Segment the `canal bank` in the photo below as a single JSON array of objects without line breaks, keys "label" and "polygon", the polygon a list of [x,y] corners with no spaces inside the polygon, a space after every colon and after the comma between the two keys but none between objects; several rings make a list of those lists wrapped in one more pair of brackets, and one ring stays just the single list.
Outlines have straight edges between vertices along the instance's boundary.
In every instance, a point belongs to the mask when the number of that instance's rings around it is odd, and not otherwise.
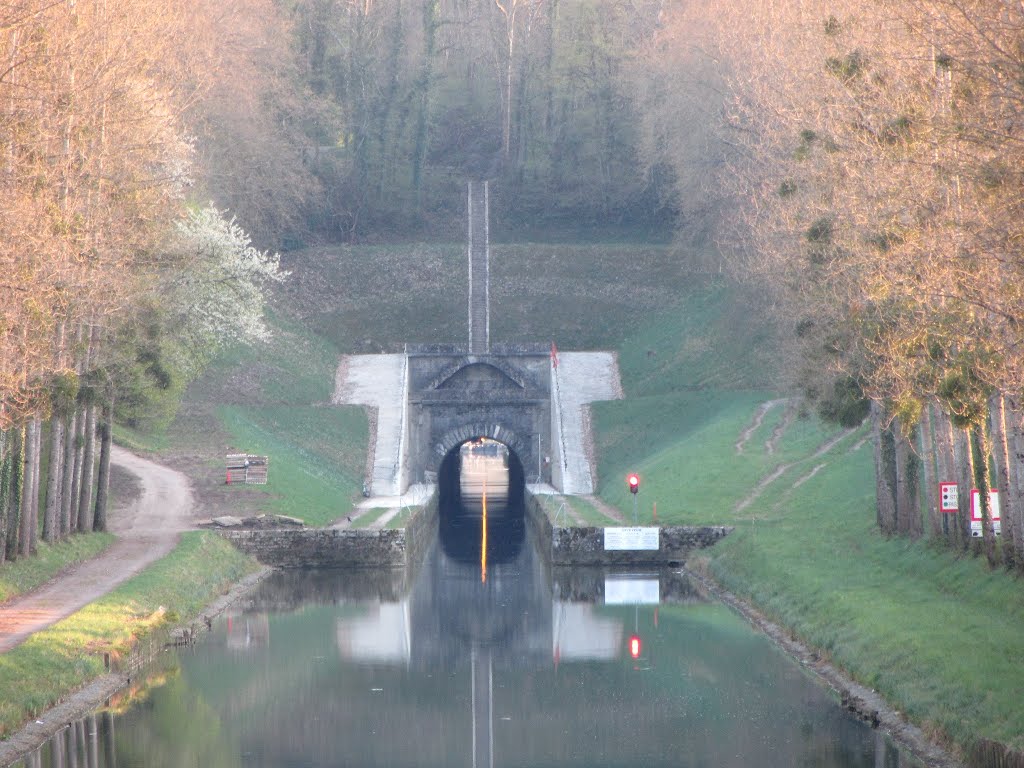
[{"label": "canal bank", "polygon": [[[138,715],[119,711],[117,725],[104,731],[108,718],[91,719],[76,732],[98,740],[99,766],[108,766],[115,743],[102,735],[117,733],[118,764],[126,763],[121,748],[189,756],[188,742],[200,720],[186,714],[169,742],[160,737],[169,723],[155,721],[133,736],[132,725],[159,712],[181,712],[181,703],[202,702],[202,722],[216,727],[197,729],[204,749],[209,735],[220,735],[224,746],[250,756],[247,765],[276,765],[284,753],[317,766],[321,749],[371,765],[402,764],[394,750],[416,748],[416,765],[457,764],[470,735],[468,706],[473,712],[473,744],[491,746],[497,756],[516,749],[519,764],[577,766],[612,756],[617,765],[628,755],[648,766],[678,765],[679,754],[706,755],[714,765],[725,755],[746,754],[749,763],[782,768],[815,756],[814,766],[895,766],[894,751],[850,718],[788,662],[770,661],[769,645],[676,570],[560,568],[553,574],[530,546],[509,560],[494,563],[483,583],[476,562],[453,560],[446,551],[463,551],[449,541],[426,558],[419,577],[397,592],[388,571],[281,571],[238,605],[229,621],[215,621],[212,635],[174,663],[175,673],[150,690]],[[58,750],[72,750],[71,738],[52,745],[36,765],[53,766]],[[372,731],[389,722],[413,723],[381,740]],[[434,689],[429,706],[414,712],[408,707],[424,696],[424,685]],[[256,697],[223,687],[231,679]],[[375,576],[386,577],[376,587],[362,582]],[[494,680],[494,686],[473,684],[471,680]],[[638,584],[657,590],[653,599]],[[283,689],[268,689],[272,677]]]},{"label": "canal bank", "polygon": [[[101,626],[108,626],[109,622],[95,606],[90,606],[4,654],[11,664],[5,667],[2,679],[6,707],[19,707],[23,725],[4,734],[0,742],[0,766],[8,766],[66,728],[69,723],[102,706],[113,695],[131,684],[132,680],[145,675],[145,666],[166,649],[164,645],[148,646],[145,655],[138,655],[121,669],[120,660],[104,663],[104,655],[129,656],[140,647],[137,643],[123,640],[123,632],[106,640],[108,651],[96,650],[83,654],[80,646],[70,647],[84,630],[97,642]],[[219,551],[220,568],[213,568],[212,587],[199,607],[191,601],[195,598],[181,594],[175,599],[172,584],[181,580],[181,573],[174,567],[175,561],[192,571],[213,554],[208,548],[194,548],[194,533],[169,555],[129,581],[111,595],[96,602],[103,604],[124,603],[148,613],[150,607],[161,608],[168,599],[183,612],[178,619],[163,622],[159,634],[173,644],[187,637],[190,643],[209,629],[214,619],[250,592],[274,571],[251,563],[238,569],[241,562],[222,567],[231,558]],[[22,678],[10,674],[19,664],[34,672],[38,677]],[[86,661],[88,668],[76,686],[69,667],[81,668]],[[36,704],[42,695],[49,695],[51,704],[40,708]],[[232,581],[224,582],[220,577],[226,574]]]},{"label": "canal bank", "polygon": [[[752,604],[741,599],[722,587],[709,575],[690,568],[684,568],[683,572],[712,596],[742,616],[754,627],[770,639],[783,651],[832,691],[842,706],[873,727],[882,729],[896,742],[906,746],[908,750],[931,768],[963,768],[966,764],[929,738],[922,729],[911,723],[874,690],[860,684],[783,626],[770,620]],[[1015,767],[1014,763],[1006,763],[1005,768]],[[997,768],[997,763],[992,763],[986,768]]]}]

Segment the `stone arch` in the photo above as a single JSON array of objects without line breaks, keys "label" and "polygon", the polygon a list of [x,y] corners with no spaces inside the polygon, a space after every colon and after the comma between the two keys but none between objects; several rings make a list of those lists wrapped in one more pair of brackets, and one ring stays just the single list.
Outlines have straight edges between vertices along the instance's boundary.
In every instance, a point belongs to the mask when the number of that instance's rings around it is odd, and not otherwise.
[{"label": "stone arch", "polygon": [[521,461],[528,453],[528,446],[518,434],[500,424],[492,423],[471,423],[449,431],[443,435],[434,446],[434,453],[442,460],[455,448],[469,440],[479,437],[486,437],[505,444]]},{"label": "stone arch", "polygon": [[440,388],[462,370],[475,366],[480,366],[492,368],[520,389],[525,389],[527,385],[520,373],[502,361],[493,359],[481,360],[473,355],[465,359],[447,366],[436,376],[432,380],[428,386],[427,390],[436,390]]}]

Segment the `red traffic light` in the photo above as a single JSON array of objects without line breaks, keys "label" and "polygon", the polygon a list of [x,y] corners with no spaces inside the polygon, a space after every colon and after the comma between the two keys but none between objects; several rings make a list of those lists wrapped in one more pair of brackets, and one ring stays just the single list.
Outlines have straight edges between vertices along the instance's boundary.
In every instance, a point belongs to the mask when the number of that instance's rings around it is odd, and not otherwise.
[{"label": "red traffic light", "polygon": [[638,493],[639,487],[639,476],[635,473],[629,474],[627,479],[629,487],[630,492],[634,494]]},{"label": "red traffic light", "polygon": [[641,653],[641,638],[637,635],[632,635],[629,639],[629,649],[631,658],[638,659]]}]

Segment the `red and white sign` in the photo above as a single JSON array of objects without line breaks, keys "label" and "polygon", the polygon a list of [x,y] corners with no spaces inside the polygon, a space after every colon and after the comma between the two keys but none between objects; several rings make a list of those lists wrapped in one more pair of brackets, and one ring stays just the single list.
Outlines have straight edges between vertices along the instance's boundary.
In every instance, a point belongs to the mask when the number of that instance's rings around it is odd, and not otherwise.
[{"label": "red and white sign", "polygon": [[[971,489],[971,537],[982,537],[982,517],[980,493],[979,489]],[[998,490],[989,490],[989,515],[995,535],[1001,535],[1001,520]]]},{"label": "red and white sign", "polygon": [[958,493],[958,485],[954,482],[939,482],[939,488],[940,510],[943,513],[957,513],[959,504]]}]

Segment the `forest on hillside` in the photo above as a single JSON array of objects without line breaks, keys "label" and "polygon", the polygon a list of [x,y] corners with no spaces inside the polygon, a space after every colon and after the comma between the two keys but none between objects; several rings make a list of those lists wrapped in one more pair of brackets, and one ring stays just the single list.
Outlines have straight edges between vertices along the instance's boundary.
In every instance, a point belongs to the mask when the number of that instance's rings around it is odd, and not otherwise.
[{"label": "forest on hillside", "polygon": [[[226,345],[260,340],[265,292],[284,277],[274,251],[315,243],[460,238],[466,178],[492,178],[505,237],[675,238],[675,252],[695,271],[719,273],[745,287],[755,317],[779,330],[780,387],[799,387],[825,417],[848,425],[872,417],[878,437],[879,524],[885,531],[919,535],[924,527],[963,546],[971,539],[966,507],[944,528],[934,496],[939,478],[981,489],[986,551],[992,562],[1024,563],[1024,446],[1022,390],[1022,101],[1024,86],[1024,9],[1001,0],[784,0],[766,5],[756,0],[241,0],[16,0],[0,7],[0,476],[0,558],[33,552],[36,541],[103,526],[104,450],[111,421],[167,423],[187,383]],[[997,546],[984,492],[992,481],[1003,491],[1002,544]]]}]

